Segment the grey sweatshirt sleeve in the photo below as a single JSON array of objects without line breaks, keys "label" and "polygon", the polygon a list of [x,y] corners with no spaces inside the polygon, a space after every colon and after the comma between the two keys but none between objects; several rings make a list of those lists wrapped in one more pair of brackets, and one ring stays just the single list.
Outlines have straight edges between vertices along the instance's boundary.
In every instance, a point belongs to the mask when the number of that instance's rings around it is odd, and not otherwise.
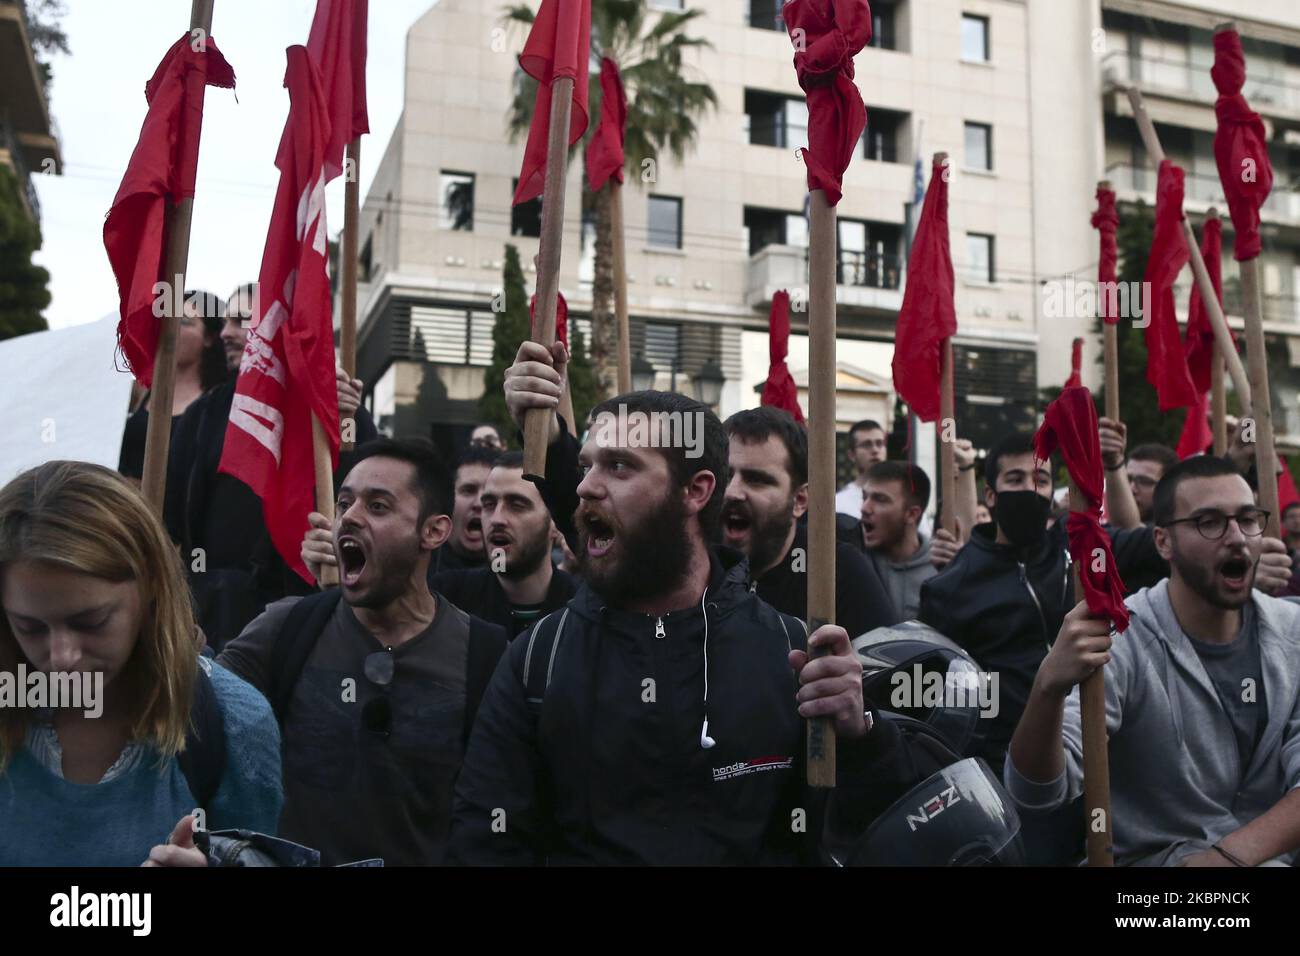
[{"label": "grey sweatshirt sleeve", "polygon": [[228,643],[217,657],[217,663],[256,688],[265,695],[269,686],[269,668],[275,641],[293,606],[301,597],[290,596],[269,604],[262,614],[249,623],[238,637]]},{"label": "grey sweatshirt sleeve", "polygon": [[[1008,792],[1016,803],[1025,809],[1045,811],[1054,809],[1077,798],[1083,792],[1083,755],[1080,687],[1074,686],[1065,702],[1062,735],[1065,757],[1065,767],[1062,775],[1050,782],[1040,783],[1025,778],[1014,765],[1009,752],[1006,759],[1003,776]],[[1125,701],[1131,696],[1134,667],[1131,636],[1126,640],[1125,635],[1117,635],[1112,631],[1111,661],[1104,667],[1107,735],[1112,739],[1122,726]]]},{"label": "grey sweatshirt sleeve", "polygon": [[1300,698],[1298,698],[1288,718],[1283,732],[1279,755],[1281,764],[1283,785],[1288,792],[1300,786]]}]

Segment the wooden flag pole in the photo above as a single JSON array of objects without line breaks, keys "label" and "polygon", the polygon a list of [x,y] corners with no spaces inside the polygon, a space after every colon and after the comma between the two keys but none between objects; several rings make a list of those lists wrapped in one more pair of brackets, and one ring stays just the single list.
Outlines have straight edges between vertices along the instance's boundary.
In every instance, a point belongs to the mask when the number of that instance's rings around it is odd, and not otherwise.
[{"label": "wooden flag pole", "polygon": [[[1092,867],[1112,867],[1114,863],[1109,777],[1108,746],[1104,668],[1098,668],[1079,686],[1082,731],[1084,804],[1087,833],[1086,843],[1088,864]],[[1071,479],[1069,493],[1070,511],[1077,512],[1089,510],[1086,499]],[[1075,603],[1085,600],[1077,564],[1073,574]]]},{"label": "wooden flag pole", "polygon": [[[162,517],[171,431],[175,378],[175,356],[179,319],[184,307],[184,295],[194,200],[192,196],[167,205],[165,226],[167,241],[164,275],[173,288],[165,298],[164,313],[160,320],[160,336],[155,354],[141,489],[146,500],[157,516]],[[196,73],[186,82],[194,84],[187,94],[197,99],[198,109],[191,114],[199,118],[193,129],[183,129],[181,135],[194,138],[194,154],[197,158],[206,85],[202,74]],[[190,33],[201,29],[205,38],[211,35],[214,0],[191,0]]]},{"label": "wooden flag pole", "polygon": [[620,395],[632,391],[630,364],[630,324],[628,310],[626,261],[622,190],[621,184],[612,175],[609,180],[611,227],[613,246],[613,257],[614,287],[618,342],[617,388]]},{"label": "wooden flag pole", "polygon": [[[358,263],[359,195],[360,160],[360,136],[348,143],[345,164],[345,194],[344,225],[341,250],[342,259],[340,352],[342,365],[349,379],[356,377],[356,332]],[[345,439],[341,444],[341,451],[352,451],[356,426],[355,418],[340,422]],[[349,429],[347,421],[352,423]]]},{"label": "wooden flag pole", "polygon": [[[809,384],[808,471],[809,487],[808,510],[807,612],[810,633],[824,624],[835,623],[836,541],[835,531],[836,421],[836,294],[837,216],[835,208],[829,204],[823,189],[810,193],[809,278]],[[813,718],[807,722],[807,782],[811,787],[834,788],[836,747],[834,723],[828,718]]]},{"label": "wooden flag pole", "polygon": [[[1244,311],[1244,325],[1251,394],[1258,399],[1248,404],[1255,428],[1255,458],[1260,507],[1270,513],[1265,533],[1274,538],[1281,538],[1277,470],[1278,466],[1275,445],[1263,318],[1258,256],[1239,261],[1239,275]],[[1226,21],[1216,25],[1214,32],[1236,31],[1235,21]],[[1244,417],[1239,427],[1245,427]]]},{"label": "wooden flag pole", "polygon": [[[1211,370],[1211,394],[1210,407],[1215,456],[1225,455],[1227,448],[1226,407],[1226,396],[1223,377],[1224,373],[1222,356],[1216,339],[1210,366]],[[1205,223],[1218,219],[1217,209],[1212,207],[1206,212]]]},{"label": "wooden flag pole", "polygon": [[[1117,337],[1117,324],[1105,321],[1103,316],[1104,403],[1106,417],[1114,421],[1120,421],[1118,344]],[[1112,186],[1108,180],[1103,180],[1098,183],[1098,189],[1111,190]]]},{"label": "wooden flag pole", "polygon": [[[563,233],[570,116],[574,84],[573,77],[559,77],[553,85],[543,196],[541,232],[536,293],[538,315],[537,342],[549,351],[555,342],[557,297]],[[534,408],[526,411],[524,426],[524,477],[540,480],[544,477],[552,410]]]},{"label": "wooden flag pole", "polygon": [[[1193,273],[1214,332],[1217,344],[1227,364],[1228,371],[1243,408],[1250,407],[1251,388],[1244,368],[1235,350],[1225,318],[1207,271],[1190,222],[1183,215],[1182,224],[1185,240],[1189,250]],[[1145,148],[1155,168],[1166,158],[1151,120],[1146,110],[1140,91],[1131,86],[1127,92]]]},{"label": "wooden flag pole", "polygon": [[[953,354],[951,338],[944,340],[941,347],[940,406],[939,434],[940,438],[940,451],[941,527],[955,537],[957,533],[956,496],[958,474],[955,461],[955,445],[956,435]],[[936,152],[933,157],[933,162],[942,166],[948,160],[947,152]]]},{"label": "wooden flag pole", "polygon": [[[332,524],[334,519],[334,504],[333,471],[329,446],[325,430],[318,418],[313,413],[312,420],[313,452],[315,480],[316,510],[327,518]],[[331,565],[321,565],[319,583],[322,589],[339,585],[338,567]]]}]

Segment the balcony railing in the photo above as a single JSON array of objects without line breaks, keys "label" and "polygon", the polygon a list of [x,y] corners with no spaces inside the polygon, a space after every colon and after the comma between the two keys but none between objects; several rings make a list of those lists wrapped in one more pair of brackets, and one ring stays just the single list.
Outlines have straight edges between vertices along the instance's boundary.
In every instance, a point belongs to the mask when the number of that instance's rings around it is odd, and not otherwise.
[{"label": "balcony railing", "polygon": [[[1122,50],[1113,50],[1102,59],[1102,75],[1106,82],[1118,85],[1135,85],[1144,90],[1168,92],[1212,103],[1218,96],[1210,75],[1211,59],[1203,63],[1193,63],[1187,60],[1143,56]],[[1264,112],[1272,110],[1300,113],[1300,86],[1274,77],[1257,74],[1248,76],[1242,93],[1254,109]]]},{"label": "balcony railing", "polygon": [[41,210],[38,194],[23,155],[21,147],[12,129],[7,123],[0,121],[0,147],[8,152],[20,187],[24,190],[25,197],[34,218],[39,224]]},{"label": "balcony railing", "polygon": [[901,258],[896,255],[840,250],[838,259],[837,282],[842,285],[881,289],[896,290],[900,288],[902,275]]},{"label": "balcony railing", "polygon": [[[1157,176],[1153,169],[1125,164],[1116,164],[1107,168],[1106,176],[1117,189],[1143,193],[1153,201]],[[1217,205],[1221,214],[1226,216],[1227,210],[1221,183],[1218,175],[1185,171],[1184,192],[1185,200]],[[1279,180],[1275,171],[1274,185],[1262,208],[1262,212],[1287,221],[1300,223],[1300,193]]]}]

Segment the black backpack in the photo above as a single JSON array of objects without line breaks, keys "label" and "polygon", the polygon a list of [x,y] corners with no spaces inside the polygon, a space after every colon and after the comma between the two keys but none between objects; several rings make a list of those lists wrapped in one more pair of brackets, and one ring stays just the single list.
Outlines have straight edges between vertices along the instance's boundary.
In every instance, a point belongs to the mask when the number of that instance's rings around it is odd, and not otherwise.
[{"label": "black backpack", "polygon": [[[339,588],[332,589],[302,598],[290,610],[272,648],[266,695],[282,729],[295,686],[316,643],[341,599]],[[477,710],[491,677],[507,643],[503,629],[469,614],[470,623],[466,683],[466,711],[463,723],[463,745],[467,747]]]},{"label": "black backpack", "polygon": [[177,763],[200,808],[209,808],[224,774],[226,759],[226,740],[221,711],[207,667],[212,666],[201,658],[198,669],[184,749],[177,757]]}]

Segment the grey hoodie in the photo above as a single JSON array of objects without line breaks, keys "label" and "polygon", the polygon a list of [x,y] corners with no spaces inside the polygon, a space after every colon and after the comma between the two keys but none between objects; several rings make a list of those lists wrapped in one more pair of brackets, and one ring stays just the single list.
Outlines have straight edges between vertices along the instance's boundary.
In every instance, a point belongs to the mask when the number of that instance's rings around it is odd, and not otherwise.
[{"label": "grey hoodie", "polygon": [[874,564],[895,607],[899,612],[901,621],[916,620],[919,614],[921,585],[939,573],[930,562],[931,538],[920,535],[920,548],[904,562],[894,563],[879,553],[869,549],[864,550]]},{"label": "grey hoodie", "polygon": [[[1203,850],[1267,811],[1300,781],[1300,607],[1253,591],[1268,721],[1250,764],[1243,771],[1233,730],[1203,664],[1178,624],[1169,601],[1167,579],[1128,598],[1132,619],[1127,632],[1116,636],[1105,671],[1111,795],[1115,857],[1118,864],[1170,865]],[[1053,783],[1037,784],[1019,775],[1008,755],[1003,776],[1012,798],[1025,809],[1052,809],[1082,793],[1082,741],[1078,687],[1066,699],[1064,718],[1065,772]],[[1270,862],[1292,862],[1294,853]]]}]

